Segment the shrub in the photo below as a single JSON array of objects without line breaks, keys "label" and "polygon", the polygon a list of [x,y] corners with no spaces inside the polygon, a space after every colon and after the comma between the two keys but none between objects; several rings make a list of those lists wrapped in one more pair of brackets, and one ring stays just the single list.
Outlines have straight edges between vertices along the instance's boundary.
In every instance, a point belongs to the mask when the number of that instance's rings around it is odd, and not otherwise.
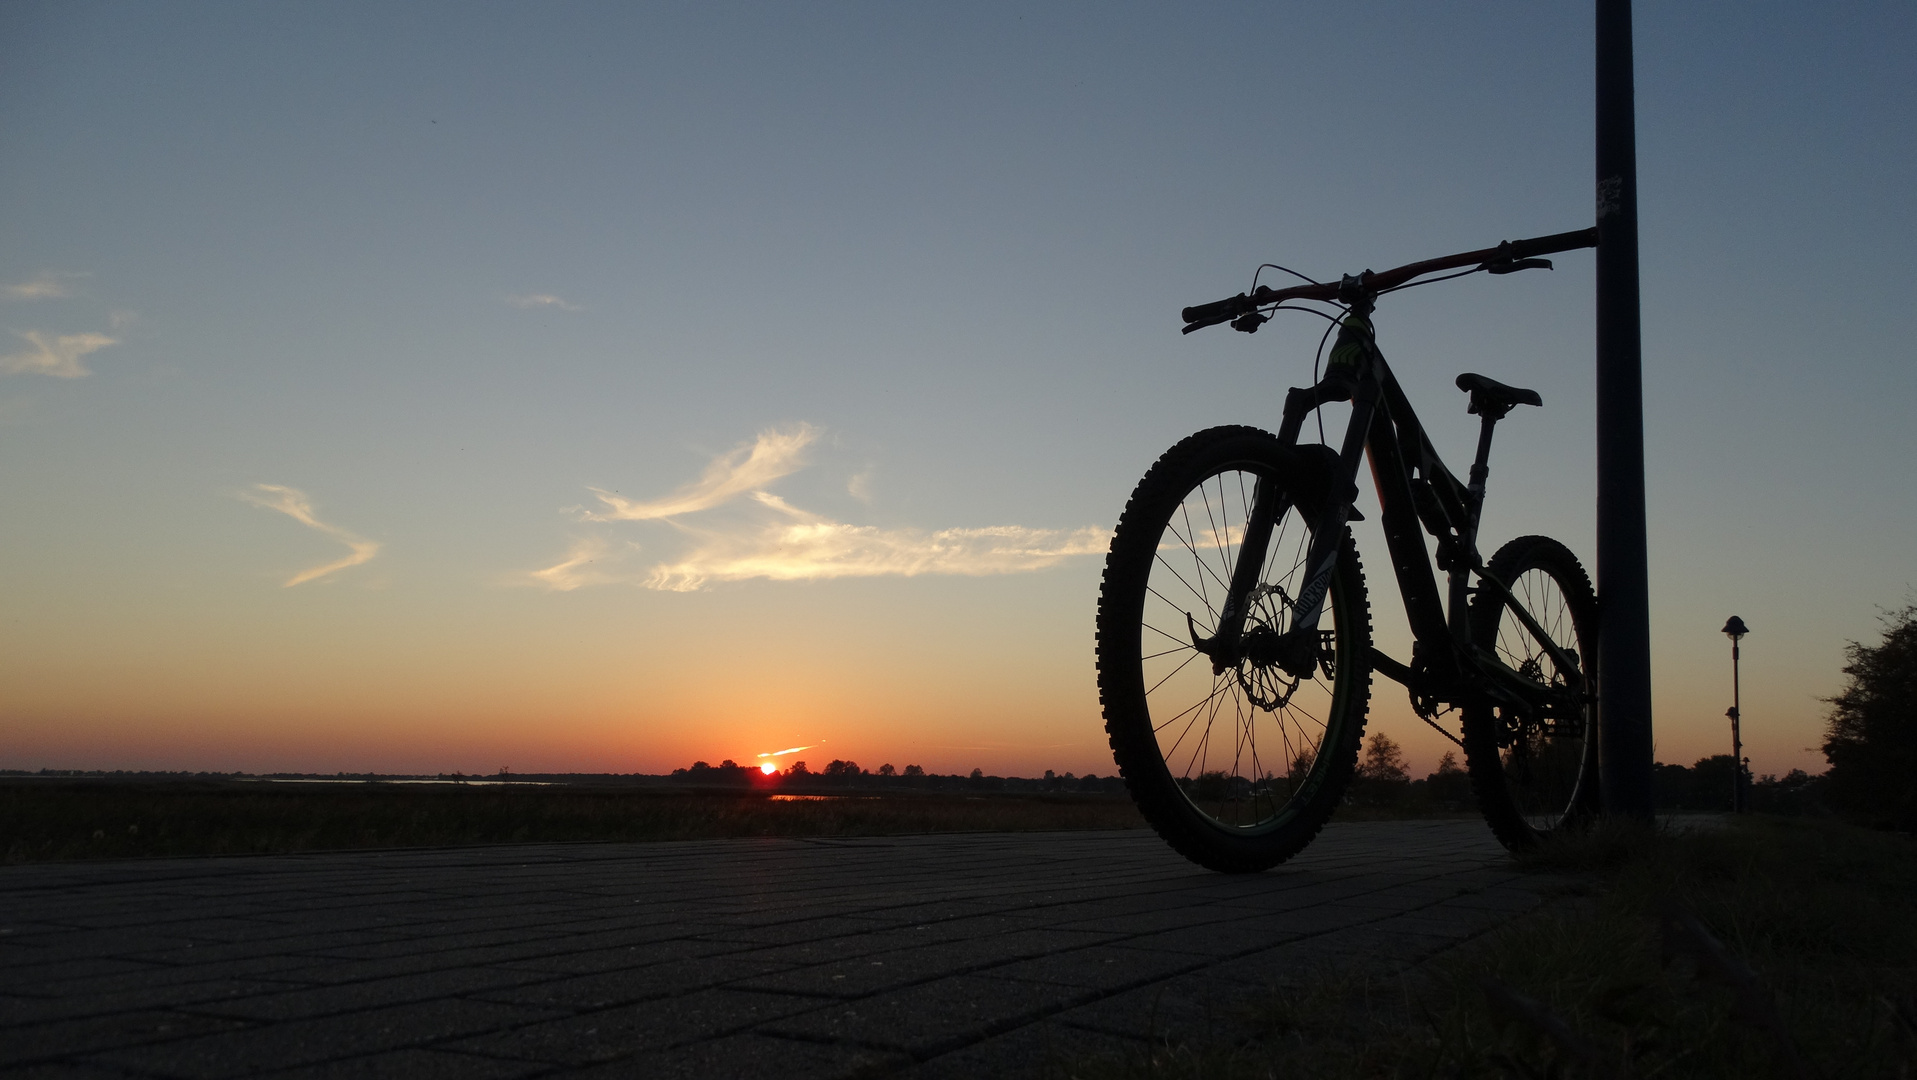
[{"label": "shrub", "polygon": [[1821,794],[1831,806],[1867,823],[1917,831],[1917,691],[1917,603],[1884,616],[1885,632],[1881,644],[1868,647],[1852,640],[1846,647],[1848,683],[1842,693],[1828,701],[1832,706],[1823,751],[1830,765]]}]

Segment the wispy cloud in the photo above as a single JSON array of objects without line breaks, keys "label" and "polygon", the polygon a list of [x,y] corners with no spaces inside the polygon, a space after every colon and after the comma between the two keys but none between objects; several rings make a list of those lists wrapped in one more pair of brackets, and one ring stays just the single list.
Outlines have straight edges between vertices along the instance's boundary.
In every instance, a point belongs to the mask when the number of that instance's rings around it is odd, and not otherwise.
[{"label": "wispy cloud", "polygon": [[639,545],[632,543],[617,545],[605,537],[592,536],[575,539],[564,559],[555,565],[528,573],[531,582],[556,591],[571,591],[583,586],[638,581],[642,577],[630,571],[628,560],[640,551]]},{"label": "wispy cloud", "polygon": [[302,571],[283,583],[283,587],[293,587],[366,562],[373,558],[382,546],[380,542],[365,539],[345,529],[322,522],[315,515],[309,497],[297,489],[280,485],[254,484],[254,490],[240,494],[240,498],[254,505],[286,514],[294,519],[347,545],[351,552],[343,558]]},{"label": "wispy cloud", "polygon": [[95,332],[52,336],[36,331],[16,332],[16,336],[27,342],[33,348],[0,356],[0,373],[15,374],[30,373],[62,378],[81,378],[92,373],[80,362],[83,357],[101,349],[118,343],[118,339]]},{"label": "wispy cloud", "polygon": [[640,503],[597,488],[590,489],[609,509],[585,514],[587,520],[606,521],[666,519],[711,508],[738,496],[761,488],[804,467],[803,450],[820,436],[819,429],[804,423],[783,429],[767,429],[750,445],[743,445],[712,461],[698,480],[661,499]]},{"label": "wispy cloud", "polygon": [[569,312],[580,312],[585,310],[584,306],[569,302],[558,296],[551,294],[521,294],[505,296],[504,302],[513,307],[524,309],[534,309],[549,308]]},{"label": "wispy cloud", "polygon": [[[619,556],[604,539],[576,541],[566,560],[530,576],[553,589],[566,590],[600,582],[631,581],[659,591],[695,591],[710,583],[753,579],[817,580],[847,577],[1008,574],[1044,569],[1071,557],[1103,552],[1107,538],[1103,528],[1046,529],[1012,525],[934,530],[852,524],[802,509],[764,489],[767,485],[804,467],[803,450],[820,436],[817,429],[805,424],[770,431],[714,460],[698,480],[659,500],[640,502],[591,488],[607,509],[584,517],[599,522],[659,520],[669,522],[689,543],[678,557],[639,573],[602,564]],[[742,497],[749,497],[724,525],[704,526],[681,519]]]},{"label": "wispy cloud", "polygon": [[731,532],[702,532],[680,526],[697,538],[694,548],[676,562],[656,565],[643,584],[666,591],[694,591],[709,582],[764,578],[774,580],[811,580],[847,577],[945,575],[981,576],[1031,571],[1049,567],[1068,557],[1103,552],[1107,540],[1103,529],[1052,530],[1013,526],[929,530],[853,525],[802,511],[762,491],[753,497],[783,518]]},{"label": "wispy cloud", "polygon": [[56,271],[42,271],[28,281],[0,286],[0,295],[7,299],[28,301],[65,298],[73,295],[73,282],[88,275],[83,273]]}]

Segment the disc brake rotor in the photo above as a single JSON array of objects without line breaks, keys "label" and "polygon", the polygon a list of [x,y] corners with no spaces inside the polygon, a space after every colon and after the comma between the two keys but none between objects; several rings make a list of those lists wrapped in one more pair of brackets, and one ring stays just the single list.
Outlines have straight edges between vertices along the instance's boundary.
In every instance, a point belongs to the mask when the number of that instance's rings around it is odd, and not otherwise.
[{"label": "disc brake rotor", "polygon": [[[1237,667],[1236,676],[1242,692],[1252,705],[1269,713],[1287,705],[1302,679],[1288,675],[1274,659],[1253,660],[1252,655],[1268,655],[1269,650],[1247,648]],[[1247,594],[1245,640],[1248,646],[1255,645],[1261,639],[1270,640],[1280,635],[1293,603],[1280,586],[1260,583]],[[1276,596],[1276,602],[1267,604],[1265,599]]]}]

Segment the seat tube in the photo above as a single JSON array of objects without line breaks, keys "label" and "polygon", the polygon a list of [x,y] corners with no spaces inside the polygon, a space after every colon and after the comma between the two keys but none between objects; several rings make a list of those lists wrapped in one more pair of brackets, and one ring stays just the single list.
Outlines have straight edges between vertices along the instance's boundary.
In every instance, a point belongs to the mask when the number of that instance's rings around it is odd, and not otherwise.
[{"label": "seat tube", "polygon": [[1480,435],[1474,460],[1470,470],[1466,495],[1466,518],[1462,537],[1462,561],[1450,569],[1449,590],[1449,622],[1454,639],[1460,642],[1469,641],[1469,623],[1467,609],[1470,573],[1481,563],[1477,551],[1477,536],[1484,503],[1488,473],[1488,459],[1495,427],[1500,417],[1492,411],[1482,415]]}]

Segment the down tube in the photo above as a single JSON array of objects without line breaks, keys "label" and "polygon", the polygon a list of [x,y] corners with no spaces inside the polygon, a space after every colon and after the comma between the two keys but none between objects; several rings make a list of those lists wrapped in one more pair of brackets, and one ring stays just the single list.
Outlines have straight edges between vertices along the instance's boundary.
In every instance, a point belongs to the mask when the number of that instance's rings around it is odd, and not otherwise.
[{"label": "down tube", "polygon": [[1368,445],[1373,477],[1381,505],[1381,522],[1408,619],[1416,641],[1435,643],[1446,641],[1449,637],[1437,584],[1418,519],[1396,427],[1388,412],[1371,429]]}]

